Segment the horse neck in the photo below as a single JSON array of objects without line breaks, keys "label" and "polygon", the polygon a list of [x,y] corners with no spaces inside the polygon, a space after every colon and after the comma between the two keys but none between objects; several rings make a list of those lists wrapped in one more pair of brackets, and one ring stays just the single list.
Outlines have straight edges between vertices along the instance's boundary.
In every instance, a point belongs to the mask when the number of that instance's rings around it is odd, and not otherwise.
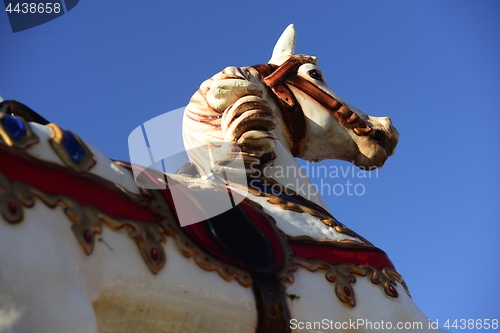
[{"label": "horse neck", "polygon": [[[276,156],[271,166],[266,167],[262,173],[268,178],[270,178],[281,185],[292,190],[301,196],[328,210],[328,208],[326,204],[302,169],[298,164],[291,152],[285,145],[287,141],[279,129],[284,126],[282,122],[278,120],[278,127],[272,132],[277,139],[274,152]],[[206,149],[190,149],[190,159],[200,167],[208,165],[207,162],[209,160]],[[205,136],[206,132],[200,131],[199,140],[210,142],[216,134],[212,133],[212,139]]]},{"label": "horse neck", "polygon": [[[289,188],[305,198],[327,209],[326,204],[313,188],[312,184],[301,169],[290,151],[291,141],[292,139],[285,122],[279,111],[279,107],[270,88],[263,84],[259,73],[255,69],[229,67],[210,79],[206,80],[192,98],[185,110],[183,121],[183,135],[185,147],[192,162],[196,164],[208,174],[210,169],[209,157],[206,149],[195,149],[197,147],[206,145],[211,142],[224,142],[224,136],[221,130],[221,116],[224,111],[220,109],[215,109],[217,103],[211,105],[207,99],[207,94],[216,81],[224,82],[226,79],[235,77],[240,78],[239,83],[247,82],[251,85],[261,88],[262,94],[261,98],[266,101],[272,107],[277,126],[271,132],[276,139],[276,146],[274,153],[276,157],[271,166],[265,169],[265,175],[284,186]],[[226,98],[234,98],[230,93]],[[237,88],[234,93],[239,93]]]},{"label": "horse neck", "polygon": [[317,190],[315,190],[311,182],[297,162],[289,150],[282,145],[277,139],[275,151],[276,157],[274,161],[273,166],[267,167],[264,171],[265,176],[272,179],[285,187],[289,188],[303,197],[317,204],[328,211],[328,207],[319,194]]}]

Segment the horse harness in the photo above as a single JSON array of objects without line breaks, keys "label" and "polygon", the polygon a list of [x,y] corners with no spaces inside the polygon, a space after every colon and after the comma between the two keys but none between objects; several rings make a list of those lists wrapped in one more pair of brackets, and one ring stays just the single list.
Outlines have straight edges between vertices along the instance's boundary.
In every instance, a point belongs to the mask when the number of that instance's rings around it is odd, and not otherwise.
[{"label": "horse harness", "polygon": [[308,95],[324,107],[328,112],[334,116],[345,126],[352,129],[358,135],[366,135],[373,129],[354,112],[335,98],[318,87],[309,81],[298,75],[298,70],[300,66],[306,63],[316,64],[315,58],[305,55],[293,55],[280,66],[272,64],[263,64],[250,66],[260,74],[261,81],[270,88],[281,105],[280,111],[285,121],[289,133],[292,139],[292,145],[290,150],[293,156],[298,156],[301,148],[301,143],[306,136],[306,125],[305,116],[301,107],[289,86],[295,87]]}]

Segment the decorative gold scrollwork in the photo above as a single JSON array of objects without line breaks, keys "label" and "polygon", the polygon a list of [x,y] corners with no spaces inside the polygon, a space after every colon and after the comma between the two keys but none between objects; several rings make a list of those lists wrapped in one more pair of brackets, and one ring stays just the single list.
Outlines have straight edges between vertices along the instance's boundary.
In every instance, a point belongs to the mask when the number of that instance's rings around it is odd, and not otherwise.
[{"label": "decorative gold scrollwork", "polygon": [[[30,126],[28,126],[25,120],[19,117],[10,116],[4,113],[0,113],[0,143],[4,143],[6,146],[21,150],[25,149],[39,142],[39,138],[32,130]],[[12,133],[12,128],[10,131],[6,123],[6,122],[10,123],[16,133]]]},{"label": "decorative gold scrollwork", "polygon": [[[64,131],[56,124],[51,123],[46,126],[51,128],[53,133],[50,141],[48,142],[64,164],[79,173],[85,172],[91,169],[96,164],[96,159],[85,143],[75,134],[69,131]],[[76,157],[71,155],[67,145],[68,142],[73,142],[72,146],[79,150],[81,149],[80,156]]]},{"label": "decorative gold scrollwork", "polygon": [[[314,209],[303,204],[301,204],[287,200],[277,195],[256,189],[251,186],[248,186],[247,191],[252,194],[259,197],[266,197],[268,203],[279,206],[281,209],[293,211],[299,213],[305,213],[317,218],[324,224],[332,228],[339,233],[347,235],[358,239],[368,245],[373,245],[369,241],[344,225],[339,223],[336,219],[327,213],[318,209]],[[301,197],[297,193],[289,188],[287,188],[273,180],[262,176],[259,180],[277,187],[280,188],[279,193],[292,193],[298,197]],[[237,184],[231,184],[231,186],[238,187],[242,187]],[[312,203],[310,200],[302,199],[306,202]]]},{"label": "decorative gold scrollwork", "polygon": [[[252,281],[248,273],[242,270],[220,261],[207,254],[186,236],[175,219],[167,202],[160,192],[141,190],[141,196],[126,192],[128,198],[137,202],[147,199],[150,207],[155,213],[162,212],[157,222],[143,222],[126,219],[114,218],[95,208],[82,206],[76,201],[68,196],[49,194],[23,182],[11,182],[0,171],[0,212],[5,221],[11,224],[20,223],[23,219],[23,208],[34,207],[37,198],[50,208],[62,207],[64,213],[72,223],[72,230],[79,243],[87,255],[92,254],[97,236],[102,233],[103,224],[115,232],[126,231],[133,240],[150,271],[154,274],[158,273],[164,266],[167,259],[164,247],[168,236],[174,238],[178,248],[183,255],[188,258],[192,257],[198,266],[205,270],[215,271],[223,278],[228,281],[235,279],[243,286],[247,287],[251,285]],[[123,192],[127,190],[117,187],[117,191]],[[101,182],[110,183],[101,178]]]},{"label": "decorative gold scrollwork", "polygon": [[370,279],[372,283],[380,286],[386,294],[392,297],[398,297],[398,292],[396,288],[396,282],[399,282],[403,287],[410,298],[411,296],[407,286],[401,275],[391,268],[387,268],[378,269],[370,265],[366,265],[342,264],[332,265],[320,260],[311,260],[295,257],[294,260],[298,265],[303,267],[310,271],[324,270],[326,279],[330,282],[334,284],[334,289],[337,296],[342,302],[352,307],[355,307],[355,293],[352,284],[356,282],[355,275],[364,276]]}]

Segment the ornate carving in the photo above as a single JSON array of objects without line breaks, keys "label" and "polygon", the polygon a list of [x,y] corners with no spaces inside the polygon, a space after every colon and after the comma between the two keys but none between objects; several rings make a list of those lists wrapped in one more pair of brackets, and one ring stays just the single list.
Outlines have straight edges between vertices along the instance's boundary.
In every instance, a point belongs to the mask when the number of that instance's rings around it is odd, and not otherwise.
[{"label": "ornate carving", "polygon": [[[223,278],[228,281],[235,279],[243,286],[247,287],[251,285],[251,278],[247,272],[220,261],[207,254],[186,236],[177,222],[166,200],[160,191],[150,191],[141,189],[141,195],[136,195],[100,177],[93,177],[95,181],[118,193],[124,194],[131,203],[146,203],[153,214],[159,218],[154,222],[143,222],[131,219],[113,217],[106,213],[94,207],[82,205],[69,196],[60,194],[50,194],[24,182],[12,182],[0,171],[0,213],[7,222],[13,224],[20,223],[23,219],[23,208],[33,207],[38,199],[50,208],[61,207],[72,224],[71,228],[80,245],[87,255],[92,254],[94,248],[96,236],[102,233],[103,224],[115,231],[127,231],[130,238],[132,238],[150,271],[154,274],[158,273],[165,264],[167,259],[164,248],[168,236],[172,237],[181,253],[188,258],[192,257],[199,267],[209,271],[216,271]],[[43,162],[47,165],[51,164]]]},{"label": "ornate carving", "polygon": [[[163,246],[166,240],[161,223],[144,223],[132,220],[114,218],[92,207],[81,206],[77,201],[68,196],[47,193],[22,182],[11,182],[0,172],[0,192],[1,212],[6,221],[13,224],[22,222],[23,216],[23,206],[29,208],[35,205],[36,199],[40,199],[44,204],[51,208],[61,207],[66,215],[72,223],[72,230],[85,253],[89,256],[93,251],[96,235],[101,233],[103,223],[115,231],[125,230],[137,245],[142,256],[151,272],[155,274],[164,266],[166,258]],[[15,212],[10,208],[16,206]]]},{"label": "ornate carving", "polygon": [[25,149],[39,142],[39,139],[36,135],[27,124],[25,120],[21,118],[8,115],[4,113],[0,113],[0,143],[3,143],[9,147],[20,149]]},{"label": "ornate carving", "polygon": [[293,258],[297,264],[311,271],[324,270],[326,279],[334,284],[334,288],[337,296],[344,303],[352,307],[355,307],[355,293],[351,285],[357,281],[355,275],[361,276],[365,276],[370,279],[372,283],[378,285],[384,290],[386,294],[392,297],[398,297],[398,292],[396,289],[396,281],[400,283],[404,288],[407,294],[411,297],[407,286],[401,275],[397,273],[394,269],[386,267],[381,269],[378,269],[370,265],[356,265],[345,263],[346,264],[331,265],[320,260],[309,260],[298,257]]},{"label": "ornate carving", "polygon": [[[291,189],[285,187],[274,180],[262,176],[257,179],[265,184],[270,184],[274,187],[280,187],[279,193],[289,193],[299,200],[301,203],[291,201],[284,197],[273,194],[261,189],[256,188],[251,185],[247,188],[248,192],[256,196],[264,197],[268,198],[268,202],[272,204],[278,205],[285,210],[290,210],[299,213],[306,213],[317,218],[324,224],[335,229],[337,232],[351,236],[359,239],[366,244],[373,245],[368,240],[353,231],[338,221],[330,214],[319,206],[308,200],[302,197]],[[232,186],[241,188],[241,185],[237,184],[230,184]]]},{"label": "ornate carving", "polygon": [[[19,223],[23,218],[23,212],[20,200],[19,199],[18,194],[15,193],[13,187],[8,180],[4,175],[0,173],[0,212],[2,216],[8,223],[13,224]],[[22,191],[22,189],[19,189],[18,192]],[[29,202],[24,205],[28,206]]]},{"label": "ornate carving", "polygon": [[[183,255],[188,258],[193,258],[197,265],[203,269],[209,271],[216,271],[224,280],[228,281],[237,280],[242,286],[247,287],[252,286],[252,280],[248,272],[221,261],[208,254],[187,236],[173,216],[170,207],[160,191],[140,189],[146,197],[153,197],[158,199],[154,206],[156,211],[161,212],[167,210],[172,217],[159,222],[162,226],[162,232],[166,235],[174,238],[176,246]],[[129,164],[118,161],[114,162],[132,172]],[[156,179],[164,177],[163,173],[156,176],[150,178]],[[182,176],[175,175],[177,179]],[[151,169],[147,171],[153,172]]]},{"label": "ornate carving", "polygon": [[[284,283],[293,283],[294,279],[293,274],[299,265],[311,271],[324,270],[326,279],[334,285],[334,289],[337,296],[342,302],[351,307],[355,307],[355,293],[351,285],[357,281],[355,275],[362,276],[366,276],[373,283],[380,286],[384,290],[386,294],[392,297],[398,297],[398,292],[396,288],[396,281],[400,283],[404,288],[407,294],[411,297],[407,286],[402,276],[390,267],[384,267],[379,269],[371,265],[358,265],[350,263],[345,263],[333,265],[321,260],[315,259],[306,259],[294,254],[287,240],[286,245],[287,259],[283,267],[280,272],[280,280]],[[360,238],[364,243],[359,243],[354,241],[346,240],[342,242],[333,242],[344,248],[353,249],[357,248],[374,249],[373,245],[365,239],[343,225],[320,207],[316,207],[316,205],[307,199],[301,197],[290,189],[279,191],[279,193],[291,193],[304,203],[300,204],[250,186],[247,191],[257,196],[267,197],[269,203],[279,205],[282,209],[294,211],[300,213],[306,213],[319,218],[325,224],[334,228],[337,232]],[[305,240],[317,243],[323,242],[306,236],[301,237],[287,237],[296,240]],[[272,180],[262,177],[258,180],[265,182],[271,182],[275,186],[283,186]],[[284,235],[280,230],[276,228],[277,232],[282,236]],[[256,203],[252,203],[258,206],[263,211],[263,207]],[[239,184],[230,184],[238,188]],[[275,229],[274,218],[272,224]]]},{"label": "ornate carving", "polygon": [[[23,207],[33,207],[37,198],[51,208],[62,207],[65,214],[72,223],[72,231],[86,254],[90,255],[93,251],[96,235],[101,235],[103,224],[115,231],[123,230],[128,232],[129,237],[133,239],[144,261],[153,274],[158,273],[165,264],[166,258],[164,247],[168,236],[173,237],[178,248],[185,257],[192,257],[199,267],[209,271],[216,271],[224,280],[231,281],[234,277],[242,286],[249,287],[252,283],[252,279],[248,273],[218,260],[207,254],[189,239],[180,229],[165,199],[158,191],[143,191],[142,195],[148,197],[150,207],[154,207],[156,213],[162,212],[160,221],[147,223],[126,219],[113,218],[95,208],[82,206],[69,196],[48,194],[22,182],[11,182],[0,172],[0,211],[5,220],[12,224],[20,223],[23,218]],[[275,230],[285,246],[285,256],[283,266],[277,274],[282,283],[294,283],[293,273],[299,265],[311,271],[324,270],[326,279],[334,284],[336,294],[341,301],[352,307],[355,303],[355,295],[351,284],[357,281],[355,275],[368,277],[374,284],[379,285],[390,297],[397,297],[396,280],[403,286],[408,295],[410,295],[404,279],[394,269],[387,267],[378,269],[370,265],[364,265],[344,264],[332,265],[321,260],[305,259],[294,255],[283,232],[276,228],[274,220],[269,216],[272,221],[271,225]],[[252,202],[251,204],[265,214],[264,210],[259,204]],[[142,197],[129,193],[130,197],[137,200]]]},{"label": "ornate carving", "polygon": [[96,164],[96,160],[90,150],[82,140],[76,135],[70,131],[63,130],[56,124],[51,123],[47,125],[52,129],[53,134],[49,142],[51,146],[56,153],[65,165],[79,173],[85,172],[91,169]]}]

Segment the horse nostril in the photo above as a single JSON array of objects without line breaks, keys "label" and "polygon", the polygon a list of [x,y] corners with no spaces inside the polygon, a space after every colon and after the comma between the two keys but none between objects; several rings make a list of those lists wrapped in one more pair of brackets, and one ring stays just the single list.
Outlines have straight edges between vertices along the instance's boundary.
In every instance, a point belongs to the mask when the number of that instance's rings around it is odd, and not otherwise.
[{"label": "horse nostril", "polygon": [[393,140],[397,141],[399,137],[399,133],[398,132],[393,125],[391,119],[388,117],[369,117],[369,122],[373,125],[374,129],[379,130],[385,133],[386,136],[392,140]]},{"label": "horse nostril", "polygon": [[392,125],[389,118],[386,119],[389,119],[389,124],[388,122],[389,127],[385,127],[379,128],[374,129],[370,135],[372,139],[382,145],[385,149],[388,155],[394,154],[395,150],[398,140],[398,133]]}]

